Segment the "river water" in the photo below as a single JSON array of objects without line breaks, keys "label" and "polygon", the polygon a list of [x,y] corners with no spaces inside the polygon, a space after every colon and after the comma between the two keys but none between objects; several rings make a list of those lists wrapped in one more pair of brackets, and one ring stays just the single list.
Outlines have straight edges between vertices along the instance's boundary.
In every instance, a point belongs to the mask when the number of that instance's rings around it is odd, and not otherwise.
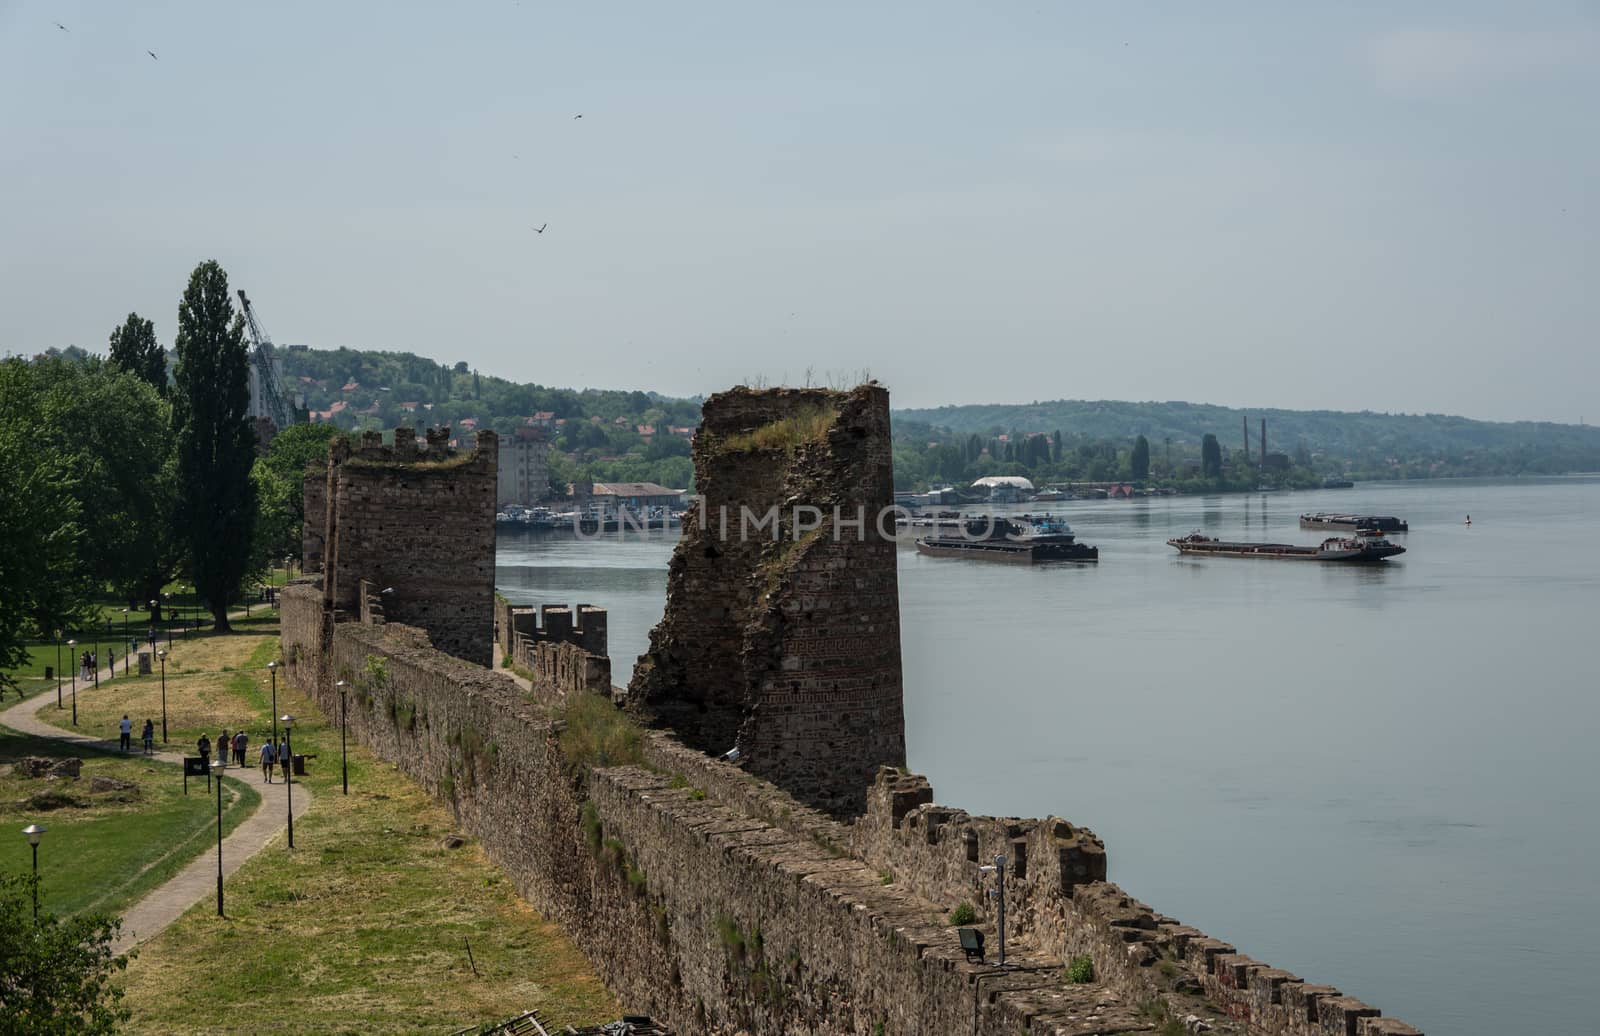
[{"label": "river water", "polygon": [[[938,801],[979,813],[1064,817],[1094,829],[1107,843],[1111,879],[1155,908],[1311,981],[1334,984],[1435,1036],[1597,1032],[1590,996],[1600,929],[1600,702],[1594,691],[1600,612],[1600,477],[1361,484],[1353,490],[1032,505],[1064,514],[1084,542],[1100,546],[1098,565],[1011,566],[899,553],[909,766],[931,778]],[[496,581],[514,603],[588,602],[608,607],[616,682],[623,683],[663,608],[666,566],[676,536],[630,534],[626,540],[502,534]],[[1304,562],[1180,557],[1163,541],[1196,529],[1224,537],[1314,543],[1320,535],[1296,525],[1307,510],[1353,510],[1408,518],[1407,554],[1377,567],[1345,567]]]}]

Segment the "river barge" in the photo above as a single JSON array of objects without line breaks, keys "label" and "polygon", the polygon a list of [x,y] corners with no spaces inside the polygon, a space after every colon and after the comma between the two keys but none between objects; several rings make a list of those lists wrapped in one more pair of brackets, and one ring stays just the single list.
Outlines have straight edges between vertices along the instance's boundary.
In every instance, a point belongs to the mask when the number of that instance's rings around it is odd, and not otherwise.
[{"label": "river barge", "polygon": [[1300,526],[1304,528],[1349,530],[1361,533],[1404,533],[1409,531],[1408,522],[1393,516],[1322,512],[1304,514],[1300,515]]},{"label": "river barge", "polygon": [[1377,536],[1331,537],[1316,546],[1270,543],[1223,541],[1196,532],[1182,538],[1168,539],[1168,543],[1182,554],[1349,563],[1374,563],[1405,552],[1406,548]]},{"label": "river barge", "polygon": [[1008,518],[970,519],[957,531],[943,530],[917,540],[916,547],[919,553],[937,557],[956,557],[1024,564],[1061,561],[1093,562],[1098,560],[1098,548],[1079,543],[1068,525],[1058,520],[1039,520],[1030,527]]}]

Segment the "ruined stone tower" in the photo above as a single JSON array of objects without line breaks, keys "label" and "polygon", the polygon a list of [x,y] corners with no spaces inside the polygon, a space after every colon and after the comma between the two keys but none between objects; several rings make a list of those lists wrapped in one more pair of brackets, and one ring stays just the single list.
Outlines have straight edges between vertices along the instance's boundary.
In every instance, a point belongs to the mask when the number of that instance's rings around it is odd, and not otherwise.
[{"label": "ruined stone tower", "polygon": [[428,430],[421,448],[411,427],[396,428],[393,446],[384,445],[380,432],[365,432],[358,446],[341,437],[332,441],[328,461],[320,470],[312,464],[305,478],[306,519],[301,549],[306,573],[321,571],[325,605],[331,613],[362,614],[360,581],[367,580],[381,595],[380,605],[388,620],[426,629],[434,646],[460,658],[486,666],[492,663],[497,437],[493,431],[479,431],[474,451],[460,454],[447,447],[448,430]]},{"label": "ruined stone tower", "polygon": [[628,689],[629,706],[702,750],[721,755],[737,746],[742,764],[811,804],[843,816],[861,812],[878,765],[903,766],[905,752],[895,544],[880,528],[879,519],[892,504],[892,462],[888,392],[873,383],[845,392],[822,389],[730,390],[707,399],[693,453],[700,500],[691,511],[669,567],[668,605]]}]

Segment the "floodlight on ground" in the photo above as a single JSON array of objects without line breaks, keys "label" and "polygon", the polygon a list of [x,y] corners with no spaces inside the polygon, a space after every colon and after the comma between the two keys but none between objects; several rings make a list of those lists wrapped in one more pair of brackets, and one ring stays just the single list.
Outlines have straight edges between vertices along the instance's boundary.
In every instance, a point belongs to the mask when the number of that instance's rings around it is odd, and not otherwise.
[{"label": "floodlight on ground", "polygon": [[969,927],[963,927],[958,929],[960,944],[969,962],[984,963],[985,937],[981,930]]}]

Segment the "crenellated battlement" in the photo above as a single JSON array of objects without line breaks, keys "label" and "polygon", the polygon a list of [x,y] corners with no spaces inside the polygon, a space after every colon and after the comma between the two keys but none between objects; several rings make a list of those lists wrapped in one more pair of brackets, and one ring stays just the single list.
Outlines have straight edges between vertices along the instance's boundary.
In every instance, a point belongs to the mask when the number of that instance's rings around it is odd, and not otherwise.
[{"label": "crenellated battlement", "polygon": [[982,869],[1004,859],[1007,935],[1033,950],[1063,961],[1086,955],[1094,961],[1096,978],[1126,997],[1162,1000],[1169,1014],[1180,1019],[1196,1012],[1195,993],[1248,1032],[1265,1036],[1324,1036],[1327,1032],[1365,1036],[1415,1036],[1419,1031],[1330,986],[1314,984],[1237,952],[1235,947],[1157,912],[1108,881],[1105,846],[1094,833],[1058,817],[1035,819],[983,817],[935,804],[928,779],[884,767],[869,792],[867,813],[852,827],[854,849],[868,865],[889,872],[921,896],[936,902],[967,902],[973,906],[979,924],[995,924],[993,872]]},{"label": "crenellated battlement", "polygon": [[590,604],[513,607],[497,596],[495,613],[503,653],[531,679],[536,695],[555,704],[576,693],[592,693],[610,697],[612,693],[610,660],[607,654],[607,610]]}]

